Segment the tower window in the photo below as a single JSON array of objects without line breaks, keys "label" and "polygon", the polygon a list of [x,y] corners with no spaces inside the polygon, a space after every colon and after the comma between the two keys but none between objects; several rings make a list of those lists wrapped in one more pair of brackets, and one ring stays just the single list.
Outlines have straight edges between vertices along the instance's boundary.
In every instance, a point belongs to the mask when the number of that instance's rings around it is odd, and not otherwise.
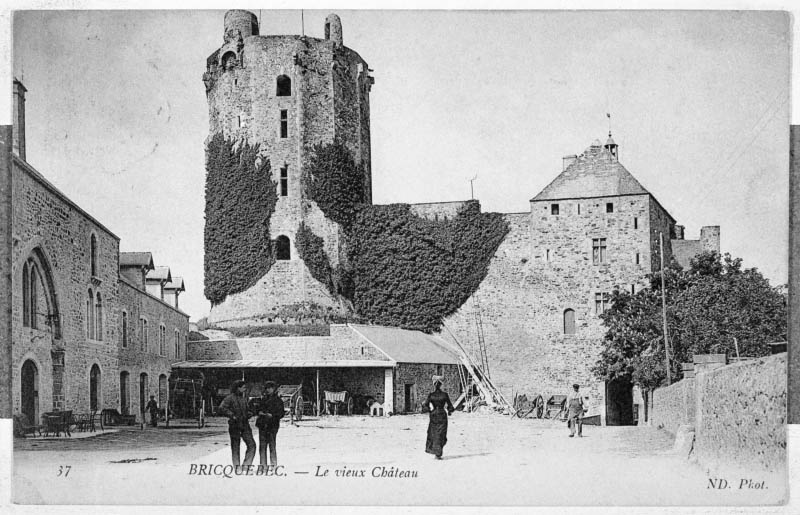
[{"label": "tower window", "polygon": [[593,264],[596,265],[606,263],[606,238],[596,238],[592,240],[592,248]]},{"label": "tower window", "polygon": [[276,96],[291,96],[291,80],[288,76],[284,75],[280,75],[277,79],[276,84]]},{"label": "tower window", "polygon": [[127,313],[124,311],[122,311],[122,329],[121,327],[122,335],[122,344],[123,348],[128,348],[128,328]]},{"label": "tower window", "polygon": [[288,166],[285,166],[280,169],[280,195],[286,197],[284,196],[288,196]]},{"label": "tower window", "polygon": [[575,313],[573,309],[566,309],[563,314],[563,330],[565,335],[573,335],[576,333],[575,320]]},{"label": "tower window", "polygon": [[635,284],[631,284],[631,295],[635,295]]},{"label": "tower window", "polygon": [[599,315],[605,312],[609,308],[610,302],[610,297],[609,293],[605,292],[596,292],[595,295],[595,314]]},{"label": "tower window", "polygon": [[22,276],[23,304],[23,327],[30,327],[31,310],[30,293],[30,282],[27,262],[23,265]]},{"label": "tower window", "polygon": [[577,214],[580,215],[581,213],[581,204],[579,204],[581,203],[577,204]]},{"label": "tower window", "polygon": [[606,213],[612,213],[614,212],[614,208],[613,203],[609,202],[610,203],[606,203]]},{"label": "tower window", "polygon": [[277,237],[275,245],[276,255],[276,260],[290,260],[290,241],[288,237],[283,235]]},{"label": "tower window", "polygon": [[90,248],[91,270],[91,276],[96,277],[97,275],[97,241],[96,237],[93,233],[90,238]]},{"label": "tower window", "polygon": [[551,204],[551,215],[559,215],[559,204]]},{"label": "tower window", "polygon": [[640,253],[637,252],[635,255],[635,264],[639,265],[640,263]]},{"label": "tower window", "polygon": [[288,110],[280,110],[280,138],[288,138]]},{"label": "tower window", "polygon": [[550,250],[548,249],[546,249],[546,261],[549,262],[550,260]]},{"label": "tower window", "polygon": [[638,229],[638,218],[636,217],[634,217],[634,229]]},{"label": "tower window", "polygon": [[237,125],[240,129],[242,125],[241,116],[240,114],[238,117],[237,115]]}]

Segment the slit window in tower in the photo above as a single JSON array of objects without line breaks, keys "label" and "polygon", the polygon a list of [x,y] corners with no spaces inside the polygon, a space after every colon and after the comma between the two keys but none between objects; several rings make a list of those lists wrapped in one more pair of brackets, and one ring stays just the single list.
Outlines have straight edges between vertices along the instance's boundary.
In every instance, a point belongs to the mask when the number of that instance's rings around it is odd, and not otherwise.
[{"label": "slit window in tower", "polygon": [[288,138],[288,110],[280,110],[280,138]]},{"label": "slit window in tower", "polygon": [[280,169],[280,195],[284,197],[288,195],[288,166],[285,166]]},{"label": "slit window in tower", "polygon": [[640,264],[640,254],[637,252],[635,255],[635,262],[637,265]]},{"label": "slit window in tower", "polygon": [[638,229],[638,218],[636,217],[634,217],[634,229]]},{"label": "slit window in tower", "polygon": [[291,80],[288,76],[284,75],[280,75],[277,79],[276,84],[276,96],[291,96]]}]

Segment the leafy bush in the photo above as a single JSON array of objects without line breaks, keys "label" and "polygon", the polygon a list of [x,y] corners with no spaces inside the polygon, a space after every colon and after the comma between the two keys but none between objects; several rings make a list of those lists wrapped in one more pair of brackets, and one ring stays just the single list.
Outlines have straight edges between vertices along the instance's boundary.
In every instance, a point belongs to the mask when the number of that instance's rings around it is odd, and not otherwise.
[{"label": "leafy bush", "polygon": [[246,142],[237,143],[227,139],[220,133],[214,136],[208,144],[206,154],[206,197],[205,220],[205,297],[215,304],[222,302],[228,295],[246,290],[252,286],[268,272],[275,260],[270,240],[269,225],[277,200],[277,186],[271,179],[269,160],[262,158],[259,163],[259,145],[251,145]]}]

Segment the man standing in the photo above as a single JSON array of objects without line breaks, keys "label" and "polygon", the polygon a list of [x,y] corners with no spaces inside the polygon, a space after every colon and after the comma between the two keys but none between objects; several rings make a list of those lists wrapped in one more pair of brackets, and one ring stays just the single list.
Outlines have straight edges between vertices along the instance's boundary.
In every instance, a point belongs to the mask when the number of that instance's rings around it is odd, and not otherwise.
[{"label": "man standing", "polygon": [[158,405],[155,399],[155,395],[151,395],[149,401],[146,406],[146,410],[149,412],[152,426],[157,428],[158,414]]},{"label": "man standing", "polygon": [[272,381],[265,381],[264,390],[258,406],[258,417],[255,425],[259,428],[259,449],[260,463],[263,467],[267,467],[267,446],[269,449],[269,464],[273,467],[277,467],[276,437],[279,427],[280,420],[285,414],[283,402],[276,393],[276,383]]},{"label": "man standing", "polygon": [[[232,463],[237,469],[240,465],[251,466],[256,452],[256,446],[249,423],[250,414],[245,396],[245,380],[235,380],[231,386],[231,393],[223,399],[217,409],[218,413],[228,418],[229,432],[232,454]],[[240,439],[245,441],[246,447],[244,462],[240,464]]]},{"label": "man standing", "polygon": [[567,396],[567,408],[568,426],[570,430],[570,434],[569,437],[574,437],[576,428],[577,425],[577,433],[579,437],[582,437],[582,418],[584,411],[584,407],[583,400],[579,392],[579,384],[573,384],[573,391]]}]

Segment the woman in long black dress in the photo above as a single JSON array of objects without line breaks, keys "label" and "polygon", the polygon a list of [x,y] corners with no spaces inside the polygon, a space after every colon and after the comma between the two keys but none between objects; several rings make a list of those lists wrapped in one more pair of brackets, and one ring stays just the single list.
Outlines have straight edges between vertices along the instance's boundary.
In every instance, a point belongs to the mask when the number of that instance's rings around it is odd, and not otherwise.
[{"label": "woman in long black dress", "polygon": [[430,393],[424,406],[425,409],[430,411],[429,425],[427,433],[426,452],[430,454],[434,454],[435,459],[442,459],[443,448],[447,441],[448,414],[452,414],[454,408],[447,393],[441,390],[443,377],[439,376],[433,376],[434,391]]}]

